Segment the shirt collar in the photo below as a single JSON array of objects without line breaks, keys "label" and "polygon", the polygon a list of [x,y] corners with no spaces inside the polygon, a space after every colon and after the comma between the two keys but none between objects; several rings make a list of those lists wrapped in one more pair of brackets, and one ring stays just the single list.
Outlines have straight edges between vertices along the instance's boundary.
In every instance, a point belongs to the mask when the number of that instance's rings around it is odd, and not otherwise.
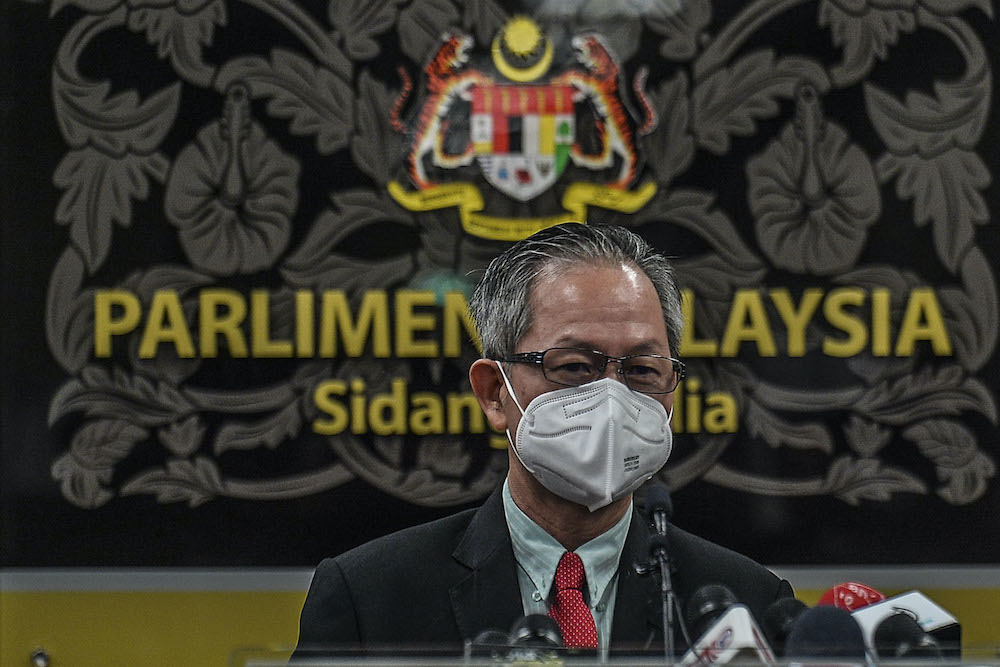
[{"label": "shirt collar", "polygon": [[[515,559],[541,594],[547,596],[552,584],[556,568],[565,548],[519,508],[510,494],[508,480],[503,485],[503,505],[512,542]],[[608,530],[579,547],[575,552],[582,559],[587,582],[590,606],[596,606],[602,599],[617,570],[632,516],[632,502],[622,518]]]}]

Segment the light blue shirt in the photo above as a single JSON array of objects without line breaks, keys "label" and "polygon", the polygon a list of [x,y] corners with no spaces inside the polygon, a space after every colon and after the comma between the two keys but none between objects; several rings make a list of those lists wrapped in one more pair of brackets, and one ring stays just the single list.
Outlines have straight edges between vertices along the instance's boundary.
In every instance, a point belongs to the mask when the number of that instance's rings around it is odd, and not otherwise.
[{"label": "light blue shirt", "polygon": [[[524,614],[547,614],[553,595],[552,586],[557,566],[566,549],[518,507],[510,494],[508,483],[505,479],[502,492],[506,520],[511,537],[515,559],[518,565],[517,573]],[[632,507],[630,502],[628,510],[612,528],[579,547],[575,552],[582,560],[586,577],[587,589],[584,594],[597,628],[599,649],[606,654],[610,639],[617,586],[617,571],[631,519]]]}]

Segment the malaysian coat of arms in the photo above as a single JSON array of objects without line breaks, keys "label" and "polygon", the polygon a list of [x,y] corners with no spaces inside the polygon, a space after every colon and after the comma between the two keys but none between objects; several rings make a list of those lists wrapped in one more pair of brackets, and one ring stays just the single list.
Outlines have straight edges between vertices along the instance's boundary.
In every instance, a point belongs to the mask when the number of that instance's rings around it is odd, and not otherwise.
[{"label": "malaysian coat of arms", "polygon": [[[414,505],[440,507],[476,502],[498,484],[506,470],[505,438],[489,431],[471,398],[466,372],[478,352],[465,301],[487,261],[512,242],[563,220],[627,225],[674,258],[684,288],[687,329],[679,350],[689,369],[673,419],[679,447],[661,475],[676,490],[695,482],[771,498],[830,496],[850,505],[889,502],[903,494],[961,507],[982,498],[995,479],[996,386],[985,374],[995,354],[998,326],[996,268],[981,242],[992,227],[983,141],[991,111],[991,54],[978,26],[996,21],[989,2],[685,1],[542,3],[530,9],[491,0],[334,0],[323,9],[292,2],[69,0],[51,6],[67,26],[52,69],[52,93],[65,153],[52,178],[61,195],[54,217],[66,244],[50,273],[45,318],[46,344],[67,378],[50,399],[49,422],[65,448],[53,458],[50,473],[68,502],[89,509],[139,496],[193,507],[224,498],[275,502],[329,492],[355,479]],[[142,85],[125,85],[115,62],[93,56],[105,39],[126,34],[155,68]],[[897,65],[928,42],[947,53],[947,66],[918,71]],[[241,40],[233,30],[251,20],[274,28],[258,41]],[[880,75],[890,66],[897,75],[890,87]]]}]

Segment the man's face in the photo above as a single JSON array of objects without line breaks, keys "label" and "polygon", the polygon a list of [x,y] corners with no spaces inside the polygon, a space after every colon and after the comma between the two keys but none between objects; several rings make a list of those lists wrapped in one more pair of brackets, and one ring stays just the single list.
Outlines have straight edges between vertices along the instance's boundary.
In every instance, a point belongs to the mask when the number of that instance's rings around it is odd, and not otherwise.
[{"label": "man's face", "polygon": [[[531,295],[533,310],[533,324],[518,344],[515,352],[543,351],[553,347],[578,347],[620,357],[633,354],[656,354],[672,356],[660,303],[653,285],[642,271],[630,265],[617,267],[582,267],[539,279]],[[564,388],[546,380],[539,365],[514,363],[509,365],[509,378],[522,408],[543,393]],[[521,415],[505,388],[501,392],[501,404],[511,436],[515,438]],[[674,394],[649,394],[670,412]],[[621,382],[618,363],[609,363],[604,375]]]}]

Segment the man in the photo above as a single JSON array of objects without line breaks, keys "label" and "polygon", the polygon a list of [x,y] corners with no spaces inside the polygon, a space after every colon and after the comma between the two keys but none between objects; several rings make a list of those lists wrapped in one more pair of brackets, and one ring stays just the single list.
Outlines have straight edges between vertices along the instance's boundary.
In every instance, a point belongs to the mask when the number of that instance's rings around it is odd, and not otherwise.
[{"label": "man", "polygon": [[[506,629],[523,614],[547,614],[556,620],[568,645],[603,649],[646,647],[662,642],[658,583],[654,575],[638,575],[635,564],[649,561],[649,528],[633,507],[632,492],[664,465],[672,442],[669,425],[674,389],[683,375],[683,364],[674,358],[683,325],[679,290],[669,263],[636,235],[622,228],[569,223],[546,229],[512,246],[491,263],[469,304],[483,343],[483,357],[470,366],[471,385],[489,422],[510,439],[508,477],[482,507],[386,536],[318,565],[301,616],[299,647],[435,646],[461,648],[463,642],[490,628]],[[705,584],[724,584],[759,617],[772,601],[793,594],[789,585],[753,561],[670,526],[666,539],[675,571],[673,585],[682,603]]]}]

